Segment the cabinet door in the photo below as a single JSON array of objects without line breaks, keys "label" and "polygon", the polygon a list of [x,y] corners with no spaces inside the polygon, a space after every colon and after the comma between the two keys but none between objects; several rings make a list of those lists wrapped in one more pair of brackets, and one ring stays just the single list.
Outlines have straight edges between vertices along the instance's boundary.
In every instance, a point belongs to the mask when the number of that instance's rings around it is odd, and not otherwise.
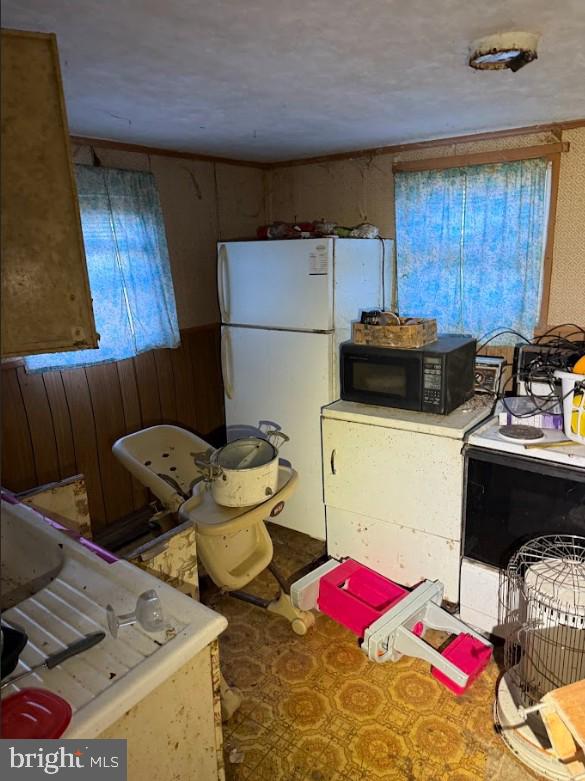
[{"label": "cabinet door", "polygon": [[2,30],[1,73],[1,104],[2,126],[1,160],[2,258],[2,356],[13,356],[97,347],[97,343],[65,113],[55,35]]},{"label": "cabinet door", "polygon": [[439,580],[445,587],[444,598],[453,603],[459,602],[460,556],[460,544],[458,540],[441,537],[391,523],[377,520],[355,513],[327,506],[326,510],[327,522],[327,542],[328,554],[336,558],[350,557],[400,584],[411,587],[423,580]]},{"label": "cabinet door", "polygon": [[461,540],[463,475],[462,442],[453,439],[327,418],[323,418],[323,459],[325,504],[410,528],[428,532],[450,539]]}]

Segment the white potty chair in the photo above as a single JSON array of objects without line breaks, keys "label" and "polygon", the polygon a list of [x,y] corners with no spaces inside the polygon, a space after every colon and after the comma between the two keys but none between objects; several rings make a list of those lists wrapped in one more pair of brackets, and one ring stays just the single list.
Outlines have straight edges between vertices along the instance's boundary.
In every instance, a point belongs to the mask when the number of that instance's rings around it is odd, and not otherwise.
[{"label": "white potty chair", "polygon": [[[190,520],[195,524],[197,539],[197,552],[206,571],[217,586],[230,595],[286,617],[295,633],[303,635],[314,622],[313,614],[293,607],[289,594],[289,584],[272,563],[273,545],[264,522],[277,515],[298,485],[298,475],[292,468],[280,465],[277,491],[262,503],[248,507],[223,507],[214,501],[203,471],[196,462],[205,461],[213,449],[208,443],[185,429],[170,425],[157,425],[121,438],[113,445],[113,453],[140,482],[149,488],[169,512],[176,512],[183,521]],[[269,570],[279,584],[279,590],[275,598],[268,600],[241,590],[265,569]]]}]

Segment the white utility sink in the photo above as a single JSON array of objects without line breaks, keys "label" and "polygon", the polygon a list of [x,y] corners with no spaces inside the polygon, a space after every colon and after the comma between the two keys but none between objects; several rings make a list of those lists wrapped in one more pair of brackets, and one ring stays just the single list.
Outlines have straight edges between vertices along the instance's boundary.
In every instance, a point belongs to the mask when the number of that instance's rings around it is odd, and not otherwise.
[{"label": "white utility sink", "polygon": [[[6,697],[19,689],[32,686],[50,689],[66,699],[73,709],[73,718],[63,737],[96,737],[214,640],[228,626],[225,618],[129,563],[97,549],[89,548],[49,525],[41,513],[25,505],[2,501],[2,586],[10,603],[3,612],[3,621],[24,630],[29,638],[14,674],[25,671],[84,635],[101,630],[106,631],[106,638],[98,645],[50,670],[40,670],[5,688],[1,694]],[[117,640],[110,635],[107,627],[105,607],[110,602],[118,614],[131,612],[135,608],[137,595],[154,588],[160,597],[168,628],[156,634],[148,634],[137,625],[121,628]]]}]

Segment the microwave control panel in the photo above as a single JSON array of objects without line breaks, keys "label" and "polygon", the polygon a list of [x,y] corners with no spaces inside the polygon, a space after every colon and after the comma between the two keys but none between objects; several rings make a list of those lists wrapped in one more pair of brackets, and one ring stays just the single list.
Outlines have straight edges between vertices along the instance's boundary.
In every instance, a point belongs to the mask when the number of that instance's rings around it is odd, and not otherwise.
[{"label": "microwave control panel", "polygon": [[425,356],[423,360],[423,396],[422,400],[424,405],[429,405],[440,408],[442,404],[442,387],[441,383],[442,373],[442,358]]}]

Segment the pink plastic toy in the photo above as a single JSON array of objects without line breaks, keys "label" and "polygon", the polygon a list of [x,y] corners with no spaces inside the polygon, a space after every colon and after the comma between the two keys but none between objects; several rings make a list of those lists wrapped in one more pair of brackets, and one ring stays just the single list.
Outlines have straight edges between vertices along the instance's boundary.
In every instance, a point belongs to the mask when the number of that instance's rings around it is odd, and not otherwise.
[{"label": "pink plastic toy", "polygon": [[[376,663],[397,662],[404,656],[419,658],[431,664],[433,675],[452,692],[458,695],[463,694],[490,662],[492,651],[492,644],[455,616],[441,607],[444,589],[440,582],[423,580],[411,589],[407,589],[351,559],[340,562],[331,558],[291,585],[291,599],[294,606],[304,610],[318,609],[349,629],[360,638],[360,647],[371,661]],[[445,632],[455,637],[441,653],[424,638],[428,629]]]},{"label": "pink plastic toy", "polygon": [[344,625],[359,637],[363,637],[366,629],[408,593],[405,589],[381,575],[349,558],[320,579],[319,587],[318,608],[339,623]]},{"label": "pink plastic toy", "polygon": [[451,661],[460,669],[469,676],[468,681],[465,687],[458,686],[446,675],[434,667],[431,667],[432,675],[458,696],[464,694],[490,662],[492,654],[492,648],[481,642],[471,635],[463,633],[454,638],[446,647],[441,655]]}]

